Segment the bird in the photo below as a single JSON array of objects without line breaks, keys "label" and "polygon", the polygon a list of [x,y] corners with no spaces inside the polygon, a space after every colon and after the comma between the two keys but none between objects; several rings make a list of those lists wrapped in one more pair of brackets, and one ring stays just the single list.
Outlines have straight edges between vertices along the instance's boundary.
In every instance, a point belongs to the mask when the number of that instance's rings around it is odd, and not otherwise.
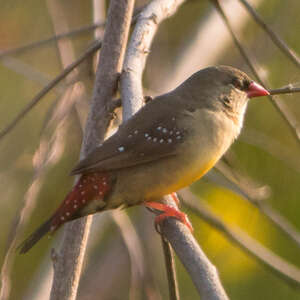
[{"label": "bird", "polygon": [[19,247],[20,253],[25,253],[30,249],[46,234],[52,234],[63,224],[74,219],[106,210],[118,208],[124,208],[139,204],[143,204],[148,208],[162,212],[156,219],[157,224],[166,218],[175,217],[192,229],[186,215],[176,208],[163,204],[159,201],[164,195],[173,194],[178,190],[189,185],[198,180],[211,169],[228,149],[241,132],[245,113],[249,99],[254,97],[267,96],[269,92],[243,72],[233,67],[220,65],[208,67],[195,73],[173,90],[165,94],[155,97],[144,106],[134,115],[120,126],[115,134],[107,139],[88,154],[86,158],[80,161],[71,172],[71,175],[81,175],[78,181],[52,216],[25,240]]}]

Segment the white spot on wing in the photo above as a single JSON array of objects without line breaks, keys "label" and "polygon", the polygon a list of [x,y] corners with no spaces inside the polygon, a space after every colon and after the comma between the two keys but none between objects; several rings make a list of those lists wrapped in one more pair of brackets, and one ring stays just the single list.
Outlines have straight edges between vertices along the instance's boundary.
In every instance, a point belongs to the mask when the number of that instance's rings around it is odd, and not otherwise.
[{"label": "white spot on wing", "polygon": [[125,150],[124,146],[121,146],[118,148],[119,152],[123,152]]}]

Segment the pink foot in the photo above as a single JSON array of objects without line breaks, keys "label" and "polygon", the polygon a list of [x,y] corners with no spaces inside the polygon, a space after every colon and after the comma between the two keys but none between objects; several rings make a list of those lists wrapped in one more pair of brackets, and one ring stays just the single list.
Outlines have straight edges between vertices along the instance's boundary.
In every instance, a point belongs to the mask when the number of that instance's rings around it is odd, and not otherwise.
[{"label": "pink foot", "polygon": [[149,208],[157,210],[163,212],[155,218],[155,223],[156,227],[167,218],[171,217],[175,218],[181,222],[188,227],[191,232],[193,232],[193,228],[187,216],[182,212],[173,207],[161,203],[155,202],[145,202],[144,205]]}]

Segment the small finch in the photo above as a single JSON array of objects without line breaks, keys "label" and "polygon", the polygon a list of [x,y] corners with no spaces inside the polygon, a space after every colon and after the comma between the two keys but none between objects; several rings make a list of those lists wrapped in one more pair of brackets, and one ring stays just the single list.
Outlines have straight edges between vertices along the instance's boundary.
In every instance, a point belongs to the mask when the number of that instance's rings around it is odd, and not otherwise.
[{"label": "small finch", "polygon": [[176,209],[158,202],[162,196],[175,192],[201,178],[207,171],[213,167],[238,136],[242,128],[244,116],[249,98],[269,95],[268,91],[250,79],[245,73],[228,66],[218,66],[204,69],[195,73],[174,90],[168,93],[157,97],[148,103],[130,119],[119,127],[117,132],[94,150],[73,169],[72,175],[81,174],[80,179],[53,215],[20,245],[20,252],[25,253],[48,232],[53,233],[64,223],[86,215],[114,208],[131,206],[141,204],[162,212],[155,221],[159,222],[168,217],[175,217],[190,227],[186,216]]}]

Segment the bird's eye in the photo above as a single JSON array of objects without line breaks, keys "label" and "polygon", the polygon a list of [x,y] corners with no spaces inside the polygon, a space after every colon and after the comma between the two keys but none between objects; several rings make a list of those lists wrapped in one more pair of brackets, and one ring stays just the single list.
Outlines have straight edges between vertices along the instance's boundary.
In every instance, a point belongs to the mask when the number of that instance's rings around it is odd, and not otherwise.
[{"label": "bird's eye", "polygon": [[241,82],[238,78],[234,78],[232,81],[233,86],[238,89],[242,90],[243,86]]},{"label": "bird's eye", "polygon": [[246,79],[244,80],[243,81],[243,90],[247,91],[249,87],[250,83],[250,81]]},{"label": "bird's eye", "polygon": [[239,78],[235,78],[232,81],[232,85],[233,83],[234,87],[240,90],[245,91],[247,90],[250,84],[250,81],[246,79],[242,80],[238,79]]}]

